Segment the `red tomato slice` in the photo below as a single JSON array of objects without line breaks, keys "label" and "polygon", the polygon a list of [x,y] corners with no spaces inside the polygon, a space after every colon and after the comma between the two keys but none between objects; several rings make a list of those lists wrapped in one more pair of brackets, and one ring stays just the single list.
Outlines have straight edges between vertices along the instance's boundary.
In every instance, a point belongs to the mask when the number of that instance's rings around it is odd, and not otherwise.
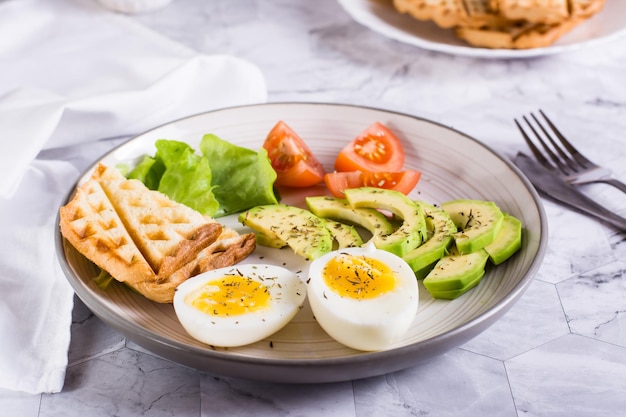
[{"label": "red tomato slice", "polygon": [[268,134],[263,146],[267,151],[272,166],[278,175],[275,184],[290,187],[308,187],[322,182],[325,171],[321,164],[313,154],[300,136],[283,121],[279,121]]},{"label": "red tomato slice", "polygon": [[421,172],[412,170],[407,170],[396,172],[367,172],[359,171],[326,173],[324,177],[325,184],[333,196],[340,198],[345,198],[343,191],[350,188],[355,188],[364,186],[395,190],[407,194],[411,192],[417,184],[421,176]]},{"label": "red tomato slice", "polygon": [[338,198],[345,198],[343,191],[347,189],[360,187],[364,185],[363,172],[361,171],[352,171],[350,172],[334,172],[325,174],[324,179],[326,186],[332,195]]},{"label": "red tomato slice", "polygon": [[340,172],[361,171],[397,172],[401,170],[404,164],[405,154],[400,141],[394,133],[381,123],[376,122],[363,131],[350,143],[341,150],[335,162],[335,170]]}]

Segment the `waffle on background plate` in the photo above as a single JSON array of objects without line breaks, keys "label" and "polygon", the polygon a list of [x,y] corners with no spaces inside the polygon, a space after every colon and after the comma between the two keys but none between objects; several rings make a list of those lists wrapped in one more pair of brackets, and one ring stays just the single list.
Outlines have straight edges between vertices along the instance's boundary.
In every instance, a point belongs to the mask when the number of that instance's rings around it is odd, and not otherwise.
[{"label": "waffle on background plate", "polygon": [[393,0],[394,6],[399,12],[407,14],[419,20],[432,21],[442,28],[453,29],[457,36],[473,46],[496,49],[526,49],[544,47],[552,44],[563,35],[601,10],[606,0]]}]

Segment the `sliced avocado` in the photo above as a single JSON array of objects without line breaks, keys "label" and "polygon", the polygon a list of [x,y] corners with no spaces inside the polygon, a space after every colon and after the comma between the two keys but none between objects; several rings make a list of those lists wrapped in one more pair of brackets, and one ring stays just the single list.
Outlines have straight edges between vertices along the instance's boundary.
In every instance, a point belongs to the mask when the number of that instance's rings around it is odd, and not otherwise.
[{"label": "sliced avocado", "polygon": [[488,201],[464,199],[452,200],[441,205],[442,209],[448,213],[459,230],[454,236],[456,246],[460,253],[469,253],[477,251],[494,241],[502,226],[504,216],[501,210],[494,202]]},{"label": "sliced avocado", "polygon": [[462,295],[479,284],[485,274],[484,270],[479,274],[463,288],[455,290],[433,290],[429,292],[433,298],[451,300],[456,298]]},{"label": "sliced avocado", "polygon": [[430,293],[444,291],[460,290],[468,288],[471,285],[476,285],[476,279],[484,274],[486,263],[489,257],[486,251],[479,250],[475,252],[464,254],[458,254],[454,253],[445,256],[438,261],[432,270],[423,280],[424,285]]},{"label": "sliced avocado", "polygon": [[496,236],[495,240],[484,248],[487,253],[489,254],[490,260],[494,265],[498,265],[506,260],[521,248],[522,240],[522,224],[520,220],[511,215],[505,213],[504,216],[503,224],[500,231]]},{"label": "sliced avocado", "polygon": [[287,243],[283,240],[275,236],[268,236],[260,232],[256,231],[255,236],[256,234],[256,243],[260,245],[272,248],[281,249],[287,247]]},{"label": "sliced avocado", "polygon": [[325,219],[326,226],[329,230],[334,240],[337,244],[337,248],[340,249],[351,247],[359,247],[364,243],[362,238],[354,226],[343,223],[330,219]]},{"label": "sliced avocado", "polygon": [[394,227],[386,216],[377,210],[369,208],[352,208],[346,200],[332,197],[322,196],[306,197],[306,204],[308,209],[317,216],[322,218],[335,220],[343,223],[347,222],[352,225],[358,225],[369,231],[374,237],[388,235],[394,231]]},{"label": "sliced avocado", "polygon": [[348,202],[353,208],[371,208],[388,211],[402,219],[401,225],[392,234],[375,236],[373,241],[376,247],[386,250],[397,255],[402,256],[419,246],[427,236],[426,223],[422,209],[419,205],[403,193],[392,190],[369,187],[361,187],[345,190],[345,195]]},{"label": "sliced avocado", "polygon": [[[330,219],[324,219],[325,224],[329,231],[333,239],[333,249],[341,249],[349,247],[359,247],[364,243],[362,238],[354,226],[343,223]],[[259,232],[256,232],[256,236],[257,244],[268,247],[280,249],[288,246],[286,242],[279,238],[267,236]]]},{"label": "sliced avocado", "polygon": [[260,233],[260,235],[268,238],[277,245],[280,240],[293,249],[295,253],[310,259],[315,259],[332,250],[333,239],[326,225],[324,220],[307,210],[282,204],[258,206],[241,213],[238,218],[241,223]]},{"label": "sliced avocado", "polygon": [[416,203],[422,208],[424,215],[429,238],[418,247],[408,252],[402,257],[411,267],[416,274],[417,279],[423,278],[432,268],[437,261],[447,254],[454,241],[452,236],[458,229],[446,211],[424,202],[416,200]]},{"label": "sliced avocado", "polygon": [[425,278],[432,270],[436,264],[438,260],[429,264],[422,268],[418,269],[414,271],[416,279],[421,280]]}]

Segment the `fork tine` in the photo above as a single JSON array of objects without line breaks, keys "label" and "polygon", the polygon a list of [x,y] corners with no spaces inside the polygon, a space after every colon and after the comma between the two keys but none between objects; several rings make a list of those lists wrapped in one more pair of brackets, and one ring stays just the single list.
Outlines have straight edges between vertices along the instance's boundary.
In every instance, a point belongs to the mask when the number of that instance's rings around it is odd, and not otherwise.
[{"label": "fork tine", "polygon": [[575,160],[579,163],[582,168],[588,168],[589,166],[594,164],[580,153],[565,137],[545,114],[540,108],[539,111],[542,116],[563,145],[568,150]]},{"label": "fork tine", "polygon": [[[543,154],[535,145],[531,139],[527,134],[520,124],[516,118],[514,121],[531,151],[537,160],[544,166],[550,169],[554,169],[554,166],[545,158]],[[532,125],[531,128],[532,130]]]},{"label": "fork tine", "polygon": [[[546,129],[543,125],[535,115],[531,113],[531,116],[535,122],[539,127],[552,146],[556,151],[559,154],[560,158],[549,149],[545,143],[544,148],[550,155],[552,159],[559,167],[563,173],[568,174],[572,171],[574,172],[578,169],[573,165],[571,156],[565,153],[561,146],[557,144],[550,133]],[[562,164],[564,160],[565,164]]]},{"label": "fork tine", "polygon": [[[543,155],[543,153],[534,146],[538,153],[533,152],[538,160],[545,166],[548,166],[553,169],[558,168],[564,175],[569,175],[568,167],[565,166],[557,155],[553,152],[533,125],[526,116],[522,116],[524,120],[530,129],[533,133],[536,139],[541,145],[544,151],[552,161],[552,163],[547,160]],[[540,156],[536,155],[539,154]]]}]

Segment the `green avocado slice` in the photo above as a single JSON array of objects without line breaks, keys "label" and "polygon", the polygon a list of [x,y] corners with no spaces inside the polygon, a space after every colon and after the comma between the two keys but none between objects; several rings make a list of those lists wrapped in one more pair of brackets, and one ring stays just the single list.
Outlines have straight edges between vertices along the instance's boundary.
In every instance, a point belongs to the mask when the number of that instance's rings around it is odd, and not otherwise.
[{"label": "green avocado slice", "polygon": [[417,279],[423,278],[430,271],[437,261],[447,254],[454,241],[452,235],[457,232],[457,228],[447,212],[441,209],[422,201],[416,200],[416,203],[422,207],[428,232],[428,239],[419,246],[405,254],[402,258],[408,263],[416,274]]},{"label": "green avocado slice", "polygon": [[500,231],[493,242],[484,247],[485,251],[489,254],[490,260],[494,265],[498,265],[502,263],[510,257],[521,248],[522,240],[522,224],[520,220],[513,216],[505,213],[502,227]]},{"label": "green avocado slice", "polygon": [[371,233],[374,238],[390,234],[394,231],[394,227],[386,216],[380,212],[372,208],[355,208],[351,207],[347,200],[343,199],[326,196],[312,196],[306,198],[306,204],[308,209],[317,216],[325,219],[329,219],[352,225],[357,225],[365,229]]},{"label": "green avocado slice", "polygon": [[498,206],[494,202],[490,201],[459,199],[443,203],[441,206],[449,215],[459,230],[454,236],[455,240],[455,244],[460,253],[469,253],[477,251],[494,241],[501,228],[503,223],[504,215]]},{"label": "green avocado slice", "polygon": [[466,254],[458,254],[454,253],[443,257],[436,263],[434,267],[424,279],[423,283],[427,290],[432,294],[437,292],[467,289],[471,286],[475,286],[478,277],[484,275],[486,263],[489,257],[486,251],[482,250]]},{"label": "green avocado slice", "polygon": [[466,286],[460,289],[452,290],[433,290],[429,292],[433,298],[451,300],[457,298],[470,290],[479,284],[483,277],[485,273],[484,269],[480,274],[476,275],[476,276],[473,280],[468,282]]},{"label": "green avocado slice", "polygon": [[272,247],[280,247],[281,241],[293,249],[295,253],[309,259],[316,259],[332,250],[333,239],[326,225],[325,221],[307,210],[293,206],[280,204],[258,206],[241,213],[238,218],[241,223],[259,233],[260,240],[267,239],[264,243]]},{"label": "green avocado slice", "polygon": [[345,190],[345,195],[348,202],[353,208],[373,208],[390,212],[402,219],[401,225],[391,234],[375,236],[373,242],[377,248],[385,250],[401,257],[421,244],[427,235],[426,221],[421,207],[409,197],[398,191],[369,187],[361,187]]},{"label": "green avocado slice", "polygon": [[281,249],[287,247],[288,247],[287,243],[281,239],[276,236],[268,236],[261,232],[255,230],[256,239],[256,243],[259,245],[277,249]]},{"label": "green avocado slice", "polygon": [[326,226],[330,232],[337,245],[337,249],[341,249],[351,247],[357,247],[362,246],[364,242],[362,238],[354,226],[343,223],[330,219],[325,219]]}]

